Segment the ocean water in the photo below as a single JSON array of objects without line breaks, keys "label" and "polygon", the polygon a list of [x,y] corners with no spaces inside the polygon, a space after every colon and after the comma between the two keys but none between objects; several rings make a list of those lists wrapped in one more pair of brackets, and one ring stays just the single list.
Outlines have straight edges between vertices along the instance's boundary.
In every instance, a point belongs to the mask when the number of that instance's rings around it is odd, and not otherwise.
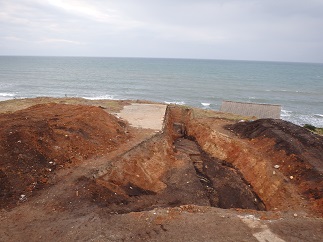
[{"label": "ocean water", "polygon": [[203,108],[219,110],[222,100],[277,104],[282,105],[281,118],[300,125],[311,124],[323,128],[323,64],[244,61],[214,60],[177,59],[123,58],[71,57],[20,57],[0,56],[0,101],[16,98],[25,98],[46,96],[57,97],[82,97],[90,99],[134,99],[183,104]]}]

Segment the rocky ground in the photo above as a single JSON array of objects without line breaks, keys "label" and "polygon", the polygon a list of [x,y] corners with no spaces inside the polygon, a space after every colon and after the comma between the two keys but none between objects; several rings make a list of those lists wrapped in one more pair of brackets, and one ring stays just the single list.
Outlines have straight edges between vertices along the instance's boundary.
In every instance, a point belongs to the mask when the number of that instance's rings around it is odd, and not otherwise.
[{"label": "rocky ground", "polygon": [[38,98],[23,100],[14,100],[0,103],[0,209],[0,241],[162,241],[323,241],[323,235],[323,189],[322,167],[323,163],[323,138],[303,128],[281,120],[262,120],[238,122],[242,117],[210,111],[142,102],[118,101],[92,101],[81,99],[62,99]]}]

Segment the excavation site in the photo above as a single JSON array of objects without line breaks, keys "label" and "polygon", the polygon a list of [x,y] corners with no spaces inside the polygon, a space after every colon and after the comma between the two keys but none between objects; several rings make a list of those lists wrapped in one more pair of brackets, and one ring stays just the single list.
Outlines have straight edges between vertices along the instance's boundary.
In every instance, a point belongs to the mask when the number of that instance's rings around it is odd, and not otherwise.
[{"label": "excavation site", "polygon": [[89,100],[73,98],[37,98],[2,102],[0,106],[0,203],[1,241],[22,241],[27,237],[33,241],[64,241],[68,240],[89,241],[301,241],[322,241],[323,196],[323,137],[304,128],[279,119],[259,119],[182,106],[138,101]]}]

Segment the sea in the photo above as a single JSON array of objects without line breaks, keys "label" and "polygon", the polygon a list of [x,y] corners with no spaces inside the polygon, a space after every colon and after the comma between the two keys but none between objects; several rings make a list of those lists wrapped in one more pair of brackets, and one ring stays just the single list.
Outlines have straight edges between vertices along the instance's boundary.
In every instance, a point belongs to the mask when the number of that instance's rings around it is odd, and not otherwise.
[{"label": "sea", "polygon": [[145,100],[191,106],[206,109],[219,110],[223,100],[259,103],[278,104],[282,105],[281,118],[299,125],[309,124],[319,127],[323,127],[323,63],[301,63],[229,60],[177,59],[141,58],[72,57],[44,57],[0,56],[0,101],[11,99],[16,99],[40,97],[82,97],[88,99]]}]

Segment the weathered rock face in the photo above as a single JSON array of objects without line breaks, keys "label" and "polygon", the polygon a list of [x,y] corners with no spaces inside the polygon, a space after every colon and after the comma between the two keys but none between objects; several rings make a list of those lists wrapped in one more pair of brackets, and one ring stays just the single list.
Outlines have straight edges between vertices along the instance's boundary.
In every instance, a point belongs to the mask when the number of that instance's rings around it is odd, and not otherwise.
[{"label": "weathered rock face", "polygon": [[34,191],[41,188],[48,183],[54,170],[67,166],[80,161],[94,155],[102,155],[115,149],[128,138],[125,132],[125,124],[121,122],[116,118],[98,107],[83,106],[77,105],[51,104],[41,104],[22,110],[7,114],[0,114],[0,182],[1,186],[0,198],[1,200],[0,207],[12,206],[14,201],[22,194],[30,194]]}]

